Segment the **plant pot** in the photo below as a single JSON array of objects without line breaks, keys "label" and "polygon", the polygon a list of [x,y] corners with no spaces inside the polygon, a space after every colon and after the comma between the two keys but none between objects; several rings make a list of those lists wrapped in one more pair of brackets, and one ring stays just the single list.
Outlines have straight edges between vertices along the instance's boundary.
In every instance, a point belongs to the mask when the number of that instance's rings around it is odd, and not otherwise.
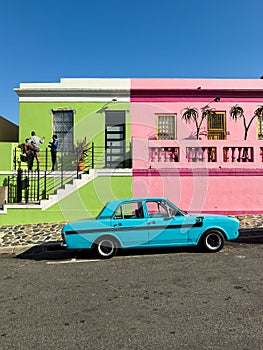
[{"label": "plant pot", "polygon": [[78,171],[84,171],[85,167],[85,162],[81,161],[79,161],[78,164]]}]

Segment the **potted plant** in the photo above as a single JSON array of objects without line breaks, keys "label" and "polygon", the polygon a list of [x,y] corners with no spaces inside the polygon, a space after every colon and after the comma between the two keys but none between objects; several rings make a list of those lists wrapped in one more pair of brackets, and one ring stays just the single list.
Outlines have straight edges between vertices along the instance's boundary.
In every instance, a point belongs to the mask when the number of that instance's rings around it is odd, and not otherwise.
[{"label": "potted plant", "polygon": [[78,170],[80,171],[84,171],[85,169],[86,164],[85,162],[85,158],[87,154],[88,148],[88,143],[86,139],[86,137],[85,136],[83,140],[78,140],[77,143],[77,156],[78,164],[77,162]]}]

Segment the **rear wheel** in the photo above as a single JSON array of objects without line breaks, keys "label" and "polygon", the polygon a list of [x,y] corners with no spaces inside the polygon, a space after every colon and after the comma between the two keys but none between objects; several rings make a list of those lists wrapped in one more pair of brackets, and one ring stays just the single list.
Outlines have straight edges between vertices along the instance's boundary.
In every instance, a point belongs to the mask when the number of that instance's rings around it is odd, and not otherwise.
[{"label": "rear wheel", "polygon": [[118,249],[118,245],[116,241],[113,237],[101,237],[95,242],[94,247],[98,256],[101,258],[106,259],[108,259],[116,255]]},{"label": "rear wheel", "polygon": [[208,231],[207,231],[202,238],[202,248],[207,252],[217,252],[221,250],[223,248],[225,239],[224,238],[223,234],[219,231],[215,229],[213,229]]}]

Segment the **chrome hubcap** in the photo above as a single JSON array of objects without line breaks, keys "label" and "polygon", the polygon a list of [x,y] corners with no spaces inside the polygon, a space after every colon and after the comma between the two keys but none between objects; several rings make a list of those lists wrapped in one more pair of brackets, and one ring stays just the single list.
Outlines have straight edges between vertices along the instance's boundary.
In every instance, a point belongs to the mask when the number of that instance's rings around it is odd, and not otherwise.
[{"label": "chrome hubcap", "polygon": [[214,233],[210,233],[206,238],[206,244],[208,248],[212,250],[216,250],[216,249],[220,248],[220,247],[222,243],[222,239],[219,234]]},{"label": "chrome hubcap", "polygon": [[101,255],[106,257],[111,255],[114,251],[114,243],[110,240],[105,239],[101,241],[100,241],[98,245],[98,250],[100,254]]}]

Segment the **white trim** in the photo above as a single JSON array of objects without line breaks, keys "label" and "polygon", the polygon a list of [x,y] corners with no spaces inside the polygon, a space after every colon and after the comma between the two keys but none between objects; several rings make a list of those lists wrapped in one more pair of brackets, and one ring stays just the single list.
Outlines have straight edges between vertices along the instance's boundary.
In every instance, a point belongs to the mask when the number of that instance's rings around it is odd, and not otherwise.
[{"label": "white trim", "polygon": [[111,102],[113,98],[117,98],[117,102],[130,102],[130,98],[129,96],[125,97],[121,97],[115,94],[114,93],[113,97],[87,97],[89,96],[83,97],[64,97],[56,95],[57,96],[43,97],[36,97],[31,96],[23,97],[19,97],[19,102],[106,102]]},{"label": "white trim", "polygon": [[0,175],[14,175],[18,172],[16,170],[13,170],[9,171],[0,171]]},{"label": "white trim", "polygon": [[132,176],[132,169],[126,168],[128,169],[118,168],[111,169],[107,168],[109,169],[96,169],[97,176]]},{"label": "white trim", "polygon": [[129,90],[131,85],[130,78],[61,78],[59,83],[20,83],[20,88],[23,89],[51,89],[66,88],[73,89],[75,88],[80,89],[84,89],[97,90],[103,88],[109,89],[107,90],[122,89]]},{"label": "white trim", "polygon": [[113,99],[117,99],[118,102],[130,102],[130,92],[131,84],[130,79],[84,79],[61,79],[60,83],[21,83],[19,87],[14,89],[18,96],[20,102],[51,101],[80,102],[109,102]]}]

